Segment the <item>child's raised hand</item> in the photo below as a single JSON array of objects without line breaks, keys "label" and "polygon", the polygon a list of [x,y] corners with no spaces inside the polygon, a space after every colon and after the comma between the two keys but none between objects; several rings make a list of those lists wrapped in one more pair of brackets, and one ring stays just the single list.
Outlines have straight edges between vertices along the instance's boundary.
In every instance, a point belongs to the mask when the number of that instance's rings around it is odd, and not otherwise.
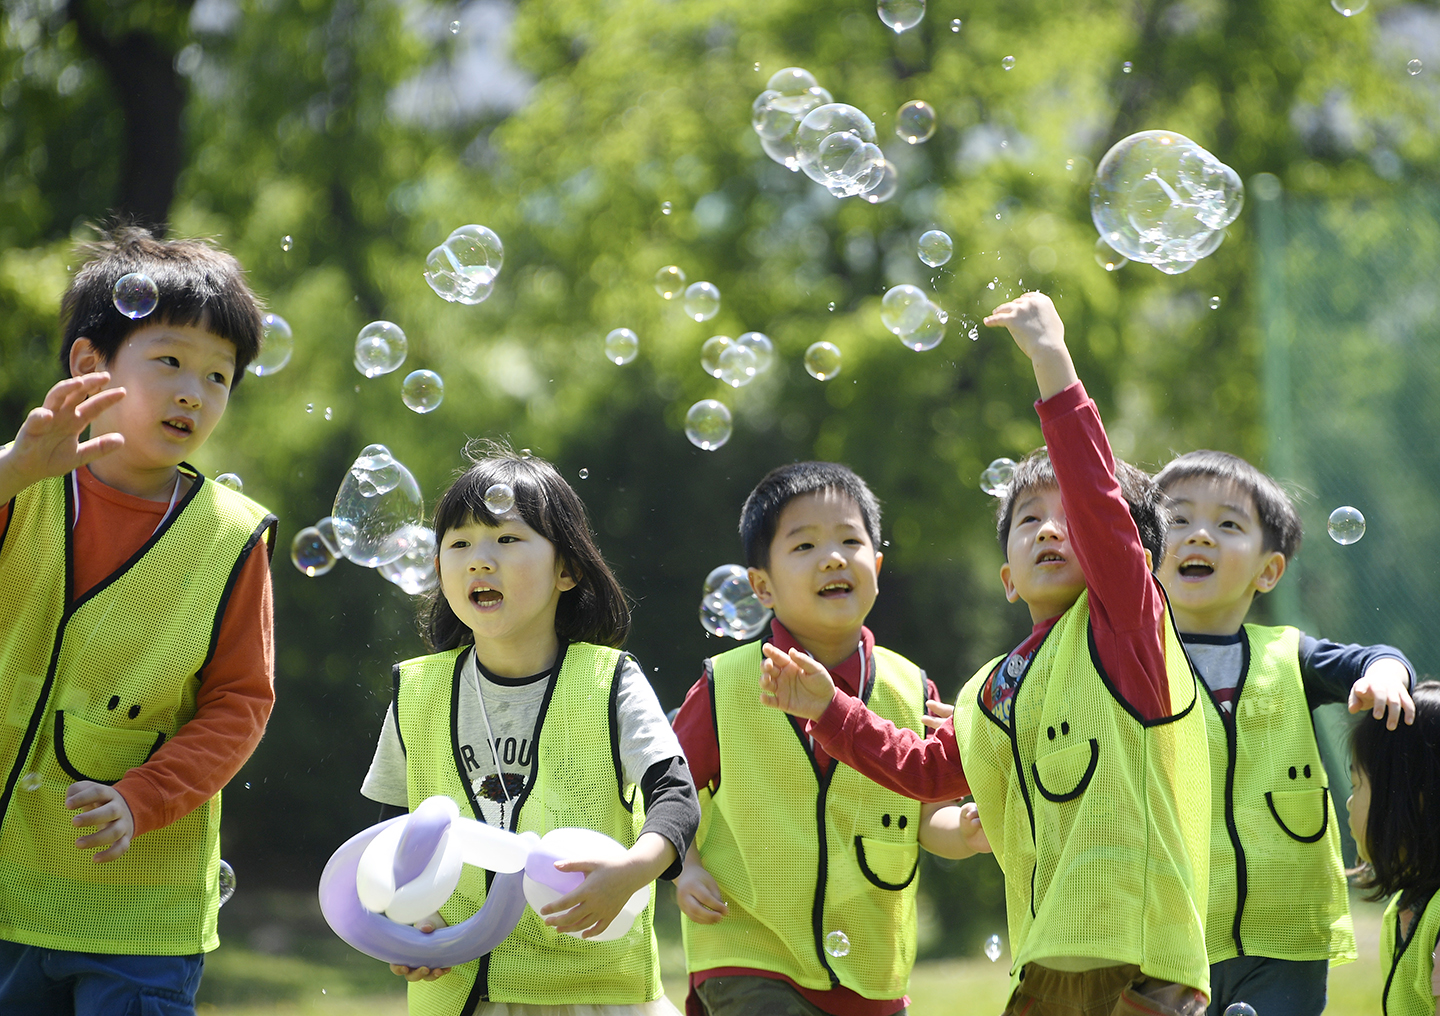
[{"label": "child's raised hand", "polygon": [[[450,972],[451,968],[410,967],[398,964],[390,964],[391,972],[410,981],[433,981]],[[417,922],[412,926],[427,934],[432,933],[439,928],[448,927],[448,922],[437,912]]]},{"label": "child's raised hand", "polygon": [[81,434],[101,413],[126,397],[124,388],[105,389],[111,377],[104,371],[67,379],[52,386],[41,406],[30,411],[16,436],[13,446],[7,452],[0,452],[0,458],[21,489],[45,477],[62,475],[121,447],[125,441],[119,433],[101,435],[84,442],[79,440]]},{"label": "child's raised hand", "polygon": [[686,858],[682,873],[674,880],[678,904],[682,912],[692,920],[701,924],[716,924],[728,915],[728,907],[722,898],[720,889],[715,879],[704,867],[692,845]]},{"label": "child's raised hand", "polygon": [[794,715],[817,721],[835,696],[835,685],[827,670],[806,653],[794,648],[788,654],[766,642],[762,647],[764,655],[760,685],[762,703]]},{"label": "child's raised hand", "polygon": [[1042,400],[1050,398],[1078,380],[1064,338],[1064,326],[1051,299],[1040,292],[1029,292],[996,308],[984,321],[987,326],[1008,328],[1018,346],[1032,362]]},{"label": "child's raised hand", "polygon": [[73,827],[96,826],[96,830],[76,840],[75,846],[82,850],[106,847],[92,857],[94,861],[103,863],[118,858],[128,850],[134,834],[134,821],[129,807],[122,795],[111,786],[91,781],[80,781],[69,785],[64,802],[67,809],[81,811],[71,819]]},{"label": "child's raised hand", "polygon": [[1349,712],[1353,714],[1367,709],[1371,710],[1375,719],[1386,719],[1387,730],[1395,730],[1403,713],[1406,724],[1414,724],[1415,706],[1409,691],[1410,677],[1408,669],[1396,657],[1383,657],[1370,664],[1351,688],[1348,703]]},{"label": "child's raised hand", "polygon": [[938,730],[944,725],[946,721],[952,718],[955,711],[954,705],[938,700],[926,700],[927,713],[921,717],[922,724],[929,729]]}]

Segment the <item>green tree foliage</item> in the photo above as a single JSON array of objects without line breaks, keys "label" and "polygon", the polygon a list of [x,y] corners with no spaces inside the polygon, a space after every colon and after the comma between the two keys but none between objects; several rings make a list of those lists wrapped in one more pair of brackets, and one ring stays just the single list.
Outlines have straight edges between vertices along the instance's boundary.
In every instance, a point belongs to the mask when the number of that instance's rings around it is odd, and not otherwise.
[{"label": "green tree foliage", "polygon": [[[1382,43],[1383,11],[1344,20],[1320,0],[1074,2],[934,0],[921,26],[897,37],[865,5],[721,0],[539,0],[454,7],[333,0],[201,0],[191,12],[143,0],[4,0],[0,75],[0,409],[13,426],[54,380],[55,313],[77,242],[112,208],[139,208],[124,169],[137,114],[110,54],[137,40],[170,57],[185,98],[171,231],[213,236],[247,265],[256,289],[295,328],[295,358],[281,374],[246,380],[198,466],[235,473],[283,519],[275,566],[279,702],[265,742],[226,796],[225,850],[245,879],[312,885],[328,852],[375,813],[357,794],[389,692],[391,663],[420,651],[410,598],[350,564],[308,580],[285,561],[293,533],[326,513],[347,464],[367,442],[383,441],[415,471],[431,502],[459,466],[465,438],[502,435],[556,461],[589,504],[601,544],[637,603],[631,645],[673,707],[719,645],[695,623],[700,580],[711,567],[740,557],[735,522],[743,496],[767,468],[805,456],[845,460],[868,479],[885,504],[886,568],[872,625],[882,641],[923,664],[945,693],[1028,630],[1026,614],[1000,598],[991,501],[976,486],[985,463],[1039,444],[1029,368],[1003,333],[969,330],[990,307],[1027,287],[1053,294],[1119,454],[1149,465],[1201,444],[1261,457],[1257,331],[1250,321],[1256,257],[1248,212],[1216,254],[1179,278],[1136,264],[1109,275],[1095,264],[1087,191],[1094,164],[1126,132],[1161,126],[1186,133],[1248,177],[1270,171],[1301,193],[1383,192],[1396,172],[1432,177],[1437,166],[1427,104]],[[749,124],[751,102],[776,69],[806,66],[837,99],[869,111],[902,180],[889,203],[841,202],[765,157]],[[421,278],[425,253],[462,222],[486,223],[504,238],[507,257],[492,298],[476,308],[441,302]],[[932,948],[972,948],[997,926],[998,876],[988,859],[927,877],[943,933]],[[951,316],[948,337],[935,352],[912,353],[879,326],[878,297],[898,281],[932,287]],[[770,373],[733,392],[698,369],[703,339],[756,328],[775,339],[779,361]],[[401,372],[367,381],[350,364],[355,332],[377,317],[400,322],[412,346]],[[672,263],[722,289],[720,316],[698,325],[653,291],[654,271]],[[698,452],[682,435],[686,407],[709,396],[733,407],[735,437],[718,452]],[[430,416],[413,415],[398,399],[402,374],[424,366],[445,376],[446,402]],[[940,111],[937,136],[912,148],[893,136],[895,109],[918,96]],[[822,338],[843,349],[843,374],[820,384],[801,369],[802,350]],[[930,272],[914,257],[917,236],[936,226],[955,237],[955,259]],[[621,325],[640,333],[640,359],[620,368],[602,358],[602,336]],[[1339,103],[1368,111],[1345,137],[1301,128]],[[516,73],[498,58],[509,54],[532,87],[514,109],[483,102]],[[467,64],[483,21],[489,56]]]}]

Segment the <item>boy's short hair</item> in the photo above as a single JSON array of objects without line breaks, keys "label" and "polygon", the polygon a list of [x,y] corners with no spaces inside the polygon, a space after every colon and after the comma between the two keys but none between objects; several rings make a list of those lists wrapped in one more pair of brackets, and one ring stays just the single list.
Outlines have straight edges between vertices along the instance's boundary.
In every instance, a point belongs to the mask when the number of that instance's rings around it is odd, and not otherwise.
[{"label": "boy's short hair", "polygon": [[1288,561],[1298,552],[1303,536],[1302,523],[1290,499],[1276,481],[1242,458],[1226,452],[1209,450],[1197,450],[1178,456],[1160,470],[1154,480],[1163,492],[1179,481],[1198,477],[1234,485],[1251,496],[1262,528],[1264,551],[1280,551]]},{"label": "boy's short hair", "polygon": [[782,511],[794,499],[812,493],[833,490],[847,495],[858,508],[872,543],[877,551],[881,546],[880,530],[881,510],[878,500],[862,478],[845,465],[830,462],[808,461],[778,467],[767,473],[747,497],[740,517],[740,530],[746,566],[765,569],[769,564],[770,549]]},{"label": "boy's short hair", "polygon": [[[63,338],[60,353],[61,369],[68,375],[72,345],[80,337],[88,338],[106,364],[112,361],[122,343],[134,331],[154,321],[199,327],[235,345],[237,367],[231,384],[232,390],[259,351],[263,332],[261,303],[245,282],[242,267],[233,256],[200,239],[161,240],[139,226],[123,225],[106,232],[101,240],[80,250],[87,258],[62,299]],[[117,280],[130,273],[143,273],[156,283],[159,299],[151,315],[135,320],[121,313],[114,305],[113,291]]]},{"label": "boy's short hair", "polygon": [[[1155,480],[1142,470],[1116,458],[1115,475],[1139,533],[1142,546],[1151,552],[1153,570],[1163,558],[1164,542],[1168,521],[1163,494]],[[1002,551],[1008,552],[1008,537],[1011,530],[1014,506],[1021,495],[1038,489],[1058,488],[1058,482],[1044,446],[1030,453],[1016,465],[1012,478],[1006,488],[997,512],[997,533]]]}]

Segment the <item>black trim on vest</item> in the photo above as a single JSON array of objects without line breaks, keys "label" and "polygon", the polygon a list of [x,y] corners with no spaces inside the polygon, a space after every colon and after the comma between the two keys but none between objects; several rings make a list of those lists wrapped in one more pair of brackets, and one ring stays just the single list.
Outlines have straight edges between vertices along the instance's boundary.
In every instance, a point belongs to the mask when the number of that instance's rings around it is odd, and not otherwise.
[{"label": "black trim on vest", "polygon": [[[1423,906],[1418,907],[1408,935],[1401,935],[1401,919],[1403,908],[1397,900],[1395,919],[1395,940],[1389,970],[1382,993],[1382,1015],[1388,1016],[1388,999],[1395,975],[1403,957],[1419,928],[1430,902],[1427,900]],[[1437,936],[1437,946],[1440,946],[1440,936]]]},{"label": "black trim on vest", "polygon": [[[218,646],[220,631],[227,608],[228,602],[242,570],[257,542],[264,542],[268,548],[273,542],[273,531],[278,522],[274,515],[267,515],[246,541],[227,579],[219,599],[209,647],[205,659],[197,673],[197,678],[211,662]],[[272,540],[262,540],[265,532],[271,532]],[[214,482],[205,480],[201,476],[201,482]]]},{"label": "black trim on vest", "polygon": [[860,870],[866,879],[878,888],[888,891],[901,891],[908,887],[914,879],[918,871],[918,851],[916,860],[911,872],[904,882],[896,884],[883,881],[871,871],[867,863],[861,835],[855,835],[854,840]]},{"label": "black trim on vest", "polygon": [[712,796],[718,792],[724,769],[718,766],[719,744],[718,714],[716,707],[716,699],[713,658],[706,658],[703,662],[703,670],[708,686],[710,712],[717,750],[717,774],[712,791]]},{"label": "black trim on vest", "polygon": [[1265,794],[1266,803],[1275,821],[1288,836],[1301,843],[1315,843],[1324,836],[1328,828],[1329,796],[1328,788],[1320,788],[1322,822],[1319,831],[1310,836],[1301,836],[1292,831],[1280,817],[1273,804],[1273,794],[1269,790]]},{"label": "black trim on vest", "polygon": [[0,528],[0,549],[3,549],[10,523],[14,516],[16,499],[12,497],[8,504],[8,510],[5,521],[4,526]]},{"label": "black trim on vest", "polygon": [[1196,680],[1213,706],[1225,732],[1227,751],[1224,803],[1226,829],[1235,855],[1236,875],[1236,903],[1231,935],[1239,956],[1246,956],[1241,930],[1245,904],[1248,897],[1248,864],[1234,815],[1234,796],[1236,773],[1238,762],[1238,711],[1251,664],[1251,649],[1248,631],[1242,625],[1242,665],[1233,696],[1231,718],[1227,719],[1212,691],[1202,678]]},{"label": "black trim on vest", "polygon": [[[81,772],[70,761],[64,747],[64,710],[57,710],[55,714],[54,735],[57,763],[64,772],[75,780],[87,780],[109,786],[116,784],[119,780],[107,780]],[[166,741],[166,735],[162,732],[157,732],[156,739],[148,752],[144,761],[148,762],[155,752]]]},{"label": "black trim on vest", "polygon": [[[1094,636],[1093,625],[1087,617],[1086,632],[1088,648],[1092,664],[1110,695],[1123,710],[1145,729],[1160,726],[1183,719],[1194,709],[1199,699],[1199,688],[1193,688],[1191,702],[1180,712],[1150,720],[1143,718],[1129,702],[1123,698],[1111,680],[1101,662]],[[1184,651],[1167,597],[1165,601],[1167,621],[1176,634],[1176,641],[1181,643],[1183,655],[1194,685],[1204,685]]]},{"label": "black trim on vest", "polygon": [[836,760],[832,758],[828,767],[822,774],[807,740],[796,718],[786,715],[796,732],[817,775],[816,815],[818,848],[817,875],[814,899],[812,906],[812,932],[817,958],[829,977],[832,988],[839,986],[839,979],[827,960],[824,943],[827,933],[824,927],[824,904],[828,879],[828,844],[826,816],[829,786],[837,765]]},{"label": "black trim on vest", "polygon": [[627,801],[624,792],[625,782],[620,751],[618,711],[618,692],[620,684],[620,674],[626,659],[634,659],[629,653],[622,652],[619,656],[612,676],[610,692],[608,698],[608,711],[609,739],[616,780],[617,794],[621,804],[627,812],[633,814],[635,795],[638,791],[638,784]]},{"label": "black trim on vest", "polygon": [[[467,775],[458,739],[458,709],[461,678],[467,650],[463,649],[456,656],[452,674],[452,684],[450,698],[450,724],[453,762],[472,814],[476,819],[482,821],[482,813]],[[475,979],[462,1008],[462,1016],[468,1016],[473,1013],[479,1001],[488,1000],[488,969],[490,953],[478,957]],[[399,668],[397,664],[396,707],[396,729],[399,730],[398,676]],[[487,871],[486,887],[488,895],[491,880]],[[467,651],[473,652],[473,645]]]},{"label": "black trim on vest", "polygon": [[399,723],[399,702],[401,678],[401,670],[399,662],[392,666],[392,695],[391,706],[397,738],[402,749],[402,753],[407,753]]}]

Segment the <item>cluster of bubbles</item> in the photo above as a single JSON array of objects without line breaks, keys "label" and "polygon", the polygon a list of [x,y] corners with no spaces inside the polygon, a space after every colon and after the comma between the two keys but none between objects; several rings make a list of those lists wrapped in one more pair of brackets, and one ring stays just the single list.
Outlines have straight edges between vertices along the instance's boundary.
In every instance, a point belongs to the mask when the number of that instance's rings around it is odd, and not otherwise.
[{"label": "cluster of bubbles", "polygon": [[[843,958],[849,954],[851,945],[846,933],[840,930],[833,930],[827,934],[825,942],[825,949],[832,957]],[[923,2],[921,6],[923,11]]]},{"label": "cluster of bubbles", "polygon": [[763,606],[753,592],[746,569],[738,564],[726,564],[713,569],[704,581],[699,615],[702,626],[712,635],[746,641],[755,638],[764,630],[771,616],[771,610]]},{"label": "cluster of bubbles", "polygon": [[408,350],[408,342],[404,331],[392,321],[379,320],[367,324],[358,333],[354,350],[354,363],[357,370],[369,379],[392,372],[400,367],[406,358]]},{"label": "cluster of bubbles", "polygon": [[327,528],[321,528],[325,521],[296,535],[291,554],[297,568],[309,575],[324,574],[340,555],[361,566],[380,569],[382,575],[408,592],[420,592],[435,585],[434,557],[436,545],[435,534],[423,525],[421,493],[413,475],[384,445],[368,445],[350,467],[337,493]]},{"label": "cluster of bubbles", "polygon": [[404,380],[402,387],[402,399],[405,405],[413,411],[420,414],[427,414],[439,407],[444,397],[444,382],[439,374],[430,370],[423,369],[411,372]]},{"label": "cluster of bubbles", "polygon": [[1359,541],[1365,535],[1366,523],[1363,514],[1356,508],[1349,506],[1340,506],[1330,513],[1327,522],[1327,530],[1332,540],[1341,545],[1350,545]]},{"label": "cluster of bubbles", "polygon": [[1016,463],[1008,457],[1001,457],[992,461],[980,475],[980,488],[986,494],[997,497],[1004,497],[1013,478]]},{"label": "cluster of bubbles", "polygon": [[744,333],[737,340],[721,334],[713,336],[704,343],[701,352],[701,366],[704,371],[734,388],[741,387],[771,368],[775,359],[772,341],[763,333],[753,331]]},{"label": "cluster of bubbles", "polygon": [[445,241],[430,252],[426,260],[425,279],[432,289],[445,300],[471,305],[480,303],[489,297],[503,262],[503,244],[496,233],[484,225],[468,224],[456,228]]},{"label": "cluster of bubbles", "polygon": [[1221,246],[1227,226],[1237,218],[1243,204],[1243,185],[1237,173],[1195,142],[1173,131],[1153,130],[1133,134],[1114,145],[1100,162],[1091,189],[1091,213],[1102,241],[1124,258],[1151,264],[1167,274],[1183,273]]},{"label": "cluster of bubbles", "polygon": [[817,380],[827,381],[839,375],[841,371],[842,361],[841,353],[838,347],[827,341],[817,341],[808,347],[804,355],[804,365],[807,372]]},{"label": "cluster of bubbles", "polygon": [[925,0],[877,0],[877,14],[882,22],[898,34],[915,27],[923,20],[926,6]]},{"label": "cluster of bubbles", "polygon": [[151,314],[158,303],[158,288],[155,282],[145,273],[129,273],[118,279],[113,288],[112,297],[114,305],[119,313],[133,320],[138,320]]},{"label": "cluster of bubbles", "polygon": [[874,204],[892,197],[899,175],[878,146],[874,124],[868,116],[856,107],[836,102],[808,70],[790,66],[775,73],[752,105],[752,124],[768,157],[793,171],[801,171],[839,198],[863,195]]},{"label": "cluster of bubbles", "polygon": [[930,300],[927,294],[916,286],[905,284],[890,289],[884,296],[881,303],[881,320],[885,328],[897,336],[909,349],[923,351],[935,348],[944,338],[948,315],[939,305]]},{"label": "cluster of bubbles", "polygon": [[920,260],[929,267],[940,267],[948,263],[953,255],[953,240],[946,232],[936,229],[926,231],[920,236],[917,246],[917,254]]},{"label": "cluster of bubbles", "polygon": [[238,493],[243,493],[243,480],[238,474],[231,472],[226,472],[215,477],[214,482],[218,485],[226,487]]},{"label": "cluster of bubbles", "polygon": [[984,945],[984,952],[987,958],[993,963],[998,960],[1002,952],[1002,943],[998,934],[992,934],[987,939]]},{"label": "cluster of bubbles", "polygon": [[730,439],[733,429],[733,420],[729,409],[722,403],[713,399],[706,399],[697,402],[690,407],[685,417],[685,432],[688,440],[697,447],[706,451],[712,451],[721,447]]}]

